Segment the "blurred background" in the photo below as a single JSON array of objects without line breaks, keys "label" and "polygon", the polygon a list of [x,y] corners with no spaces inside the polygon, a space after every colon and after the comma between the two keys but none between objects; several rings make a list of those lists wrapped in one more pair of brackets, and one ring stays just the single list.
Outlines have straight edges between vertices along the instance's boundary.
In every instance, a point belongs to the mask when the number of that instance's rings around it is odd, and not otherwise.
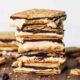
[{"label": "blurred background", "polygon": [[65,46],[69,47],[70,46],[76,46],[80,47],[80,8],[79,10],[80,6],[80,0],[0,0],[0,32],[5,31],[15,31],[15,29],[11,28],[10,27],[10,19],[9,19],[11,14],[16,12],[25,10],[34,8],[38,8],[43,9],[41,8],[48,9],[53,9],[62,10],[66,11],[67,15],[67,19],[64,23],[65,34],[64,37],[63,41],[65,42]]}]

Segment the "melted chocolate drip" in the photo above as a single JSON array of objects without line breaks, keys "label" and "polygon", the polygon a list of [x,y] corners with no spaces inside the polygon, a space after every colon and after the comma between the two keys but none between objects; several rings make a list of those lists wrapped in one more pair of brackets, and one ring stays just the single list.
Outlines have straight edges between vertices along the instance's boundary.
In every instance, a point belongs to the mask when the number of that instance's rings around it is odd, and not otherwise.
[{"label": "melted chocolate drip", "polygon": [[34,56],[39,57],[40,60],[44,59],[42,58],[54,57],[54,58],[57,57],[61,57],[62,58],[66,56],[62,54],[51,53],[56,55],[51,56],[48,56],[48,53],[38,52],[40,53],[34,54],[29,54],[29,52],[25,52],[23,53],[18,57],[17,58],[21,57],[22,56],[26,56],[30,57]]}]

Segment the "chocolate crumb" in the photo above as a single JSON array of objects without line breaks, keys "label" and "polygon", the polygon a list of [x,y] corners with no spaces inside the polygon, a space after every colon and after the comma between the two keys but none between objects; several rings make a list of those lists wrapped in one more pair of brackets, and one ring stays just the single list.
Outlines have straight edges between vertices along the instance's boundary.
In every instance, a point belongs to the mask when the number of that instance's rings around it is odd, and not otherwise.
[{"label": "chocolate crumb", "polygon": [[9,80],[9,75],[6,73],[4,73],[2,79],[3,80]]}]

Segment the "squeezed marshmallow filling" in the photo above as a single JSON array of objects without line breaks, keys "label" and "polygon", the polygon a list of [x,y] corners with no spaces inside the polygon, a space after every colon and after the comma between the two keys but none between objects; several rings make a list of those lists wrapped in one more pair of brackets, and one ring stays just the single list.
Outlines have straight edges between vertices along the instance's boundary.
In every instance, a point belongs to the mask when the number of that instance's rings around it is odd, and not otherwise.
[{"label": "squeezed marshmallow filling", "polygon": [[27,51],[32,50],[37,50],[35,49],[42,50],[46,50],[51,49],[51,50],[56,48],[60,48],[58,49],[63,50],[64,49],[64,45],[60,43],[56,42],[48,41],[38,41],[34,42],[30,41],[25,41],[27,42],[22,43],[24,44],[18,45],[20,47],[21,45],[23,49]]}]

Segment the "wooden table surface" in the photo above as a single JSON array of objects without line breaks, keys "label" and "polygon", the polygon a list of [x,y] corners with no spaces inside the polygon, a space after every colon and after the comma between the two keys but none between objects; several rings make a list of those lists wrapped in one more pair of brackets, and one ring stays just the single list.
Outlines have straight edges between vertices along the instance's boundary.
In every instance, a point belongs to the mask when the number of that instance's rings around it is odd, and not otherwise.
[{"label": "wooden table surface", "polygon": [[76,67],[80,67],[75,61],[73,58],[69,58],[67,62],[67,68],[61,73],[63,74],[57,75],[53,75],[45,76],[41,76],[33,74],[29,74],[17,73],[13,73],[12,68],[11,70],[11,65],[9,65],[13,62],[10,62],[0,66],[0,80],[2,80],[2,77],[4,73],[8,73],[10,78],[9,80],[80,80],[80,76],[70,76],[69,72],[70,70],[71,69]]}]

